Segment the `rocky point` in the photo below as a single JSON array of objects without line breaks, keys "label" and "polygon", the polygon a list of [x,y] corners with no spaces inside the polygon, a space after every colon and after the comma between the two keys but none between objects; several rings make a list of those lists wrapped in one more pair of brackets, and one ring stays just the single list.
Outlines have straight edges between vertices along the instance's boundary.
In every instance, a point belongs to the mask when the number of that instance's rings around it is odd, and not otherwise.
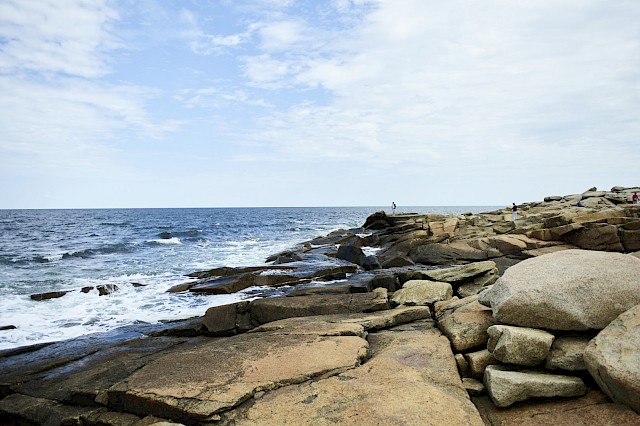
[{"label": "rocky point", "polygon": [[[261,298],[208,309],[202,317],[162,324],[130,326],[112,332],[0,352],[0,424],[75,425],[272,425],[276,424],[455,425],[640,424],[640,310],[640,205],[631,204],[631,195],[640,188],[615,187],[608,191],[591,190],[519,205],[517,220],[513,221],[510,209],[457,216],[373,213],[361,228],[335,231],[268,258],[267,264],[245,268],[226,267],[192,273],[183,283],[168,290],[173,293],[225,294],[256,286],[265,289]],[[34,295],[34,300],[65,295]]]}]

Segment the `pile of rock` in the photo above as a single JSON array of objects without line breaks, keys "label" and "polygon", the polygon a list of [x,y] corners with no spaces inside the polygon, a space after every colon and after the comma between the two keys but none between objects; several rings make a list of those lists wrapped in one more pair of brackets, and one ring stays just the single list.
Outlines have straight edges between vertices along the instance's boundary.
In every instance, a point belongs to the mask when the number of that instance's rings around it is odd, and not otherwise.
[{"label": "pile of rock", "polygon": [[534,397],[571,397],[586,394],[587,388],[584,382],[590,380],[587,370],[606,394],[615,401],[627,405],[640,412],[640,279],[640,260],[625,254],[578,250],[567,250],[530,259],[510,268],[495,284],[477,296],[435,304],[438,325],[451,341],[461,373],[472,391],[481,392],[482,387],[471,379],[482,379],[491,399],[496,406],[503,407]]}]

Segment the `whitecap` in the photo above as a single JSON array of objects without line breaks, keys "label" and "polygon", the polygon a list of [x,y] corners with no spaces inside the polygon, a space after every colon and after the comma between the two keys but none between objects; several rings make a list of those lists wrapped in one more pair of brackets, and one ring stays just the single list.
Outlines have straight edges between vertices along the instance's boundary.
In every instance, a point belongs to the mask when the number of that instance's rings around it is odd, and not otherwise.
[{"label": "whitecap", "polygon": [[181,245],[182,243],[179,238],[175,237],[171,237],[173,238],[163,239],[157,239],[147,240],[146,242],[150,244],[171,245]]},{"label": "whitecap", "polygon": [[383,249],[379,247],[362,247],[362,250],[363,252],[366,256],[375,255],[380,251]]}]

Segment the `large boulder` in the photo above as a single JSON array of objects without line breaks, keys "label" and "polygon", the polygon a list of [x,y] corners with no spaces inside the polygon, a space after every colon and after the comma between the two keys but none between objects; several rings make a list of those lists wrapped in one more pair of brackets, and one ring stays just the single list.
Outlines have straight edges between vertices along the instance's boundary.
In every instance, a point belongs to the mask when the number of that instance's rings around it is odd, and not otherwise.
[{"label": "large boulder", "polygon": [[377,230],[384,229],[391,226],[391,223],[388,217],[384,211],[378,211],[369,216],[364,223],[363,228],[368,229]]},{"label": "large boulder", "polygon": [[501,323],[554,330],[579,330],[602,329],[620,314],[640,302],[640,261],[635,257],[623,254],[582,250],[563,250],[523,261],[509,268],[501,278],[489,289],[480,294],[480,301],[491,306],[495,319]]},{"label": "large boulder", "polygon": [[589,371],[604,392],[616,402],[626,404],[640,414],[640,304],[622,314],[612,322],[589,343],[584,353],[584,360]]}]

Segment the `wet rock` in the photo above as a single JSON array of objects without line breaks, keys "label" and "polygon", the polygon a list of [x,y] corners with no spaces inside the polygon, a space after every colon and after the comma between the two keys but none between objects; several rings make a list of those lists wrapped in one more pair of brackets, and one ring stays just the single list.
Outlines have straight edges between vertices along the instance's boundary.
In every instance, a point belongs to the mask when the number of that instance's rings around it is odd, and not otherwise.
[{"label": "wet rock", "polygon": [[336,257],[343,260],[356,264],[361,264],[365,256],[361,248],[355,246],[349,245],[341,245],[338,249]]},{"label": "wet rock", "polygon": [[11,393],[19,393],[33,397],[73,404],[86,405],[95,405],[97,397],[114,384],[159,355],[162,351],[166,351],[186,343],[185,338],[148,337],[152,332],[171,327],[167,325],[129,327],[107,333],[99,333],[72,340],[26,348],[0,359],[0,383],[7,384]]},{"label": "wet rock", "polygon": [[100,296],[104,296],[112,293],[119,290],[118,286],[114,284],[106,284],[104,285],[99,285],[96,287]]},{"label": "wet rock", "polygon": [[362,260],[360,264],[363,268],[365,271],[378,270],[382,268],[377,258],[373,255],[368,255],[370,256],[365,256]]},{"label": "wet rock", "polygon": [[254,276],[251,274],[243,274],[243,275],[212,279],[194,285],[189,288],[189,291],[198,293],[215,294],[231,294],[248,288],[254,285]]},{"label": "wet rock", "polygon": [[52,291],[54,292],[49,292],[34,294],[30,295],[31,300],[39,301],[50,300],[48,299],[58,298],[62,297],[68,293],[70,291]]},{"label": "wet rock", "polygon": [[15,329],[18,328],[14,325],[6,325],[4,326],[0,326],[0,331],[3,331]]}]

